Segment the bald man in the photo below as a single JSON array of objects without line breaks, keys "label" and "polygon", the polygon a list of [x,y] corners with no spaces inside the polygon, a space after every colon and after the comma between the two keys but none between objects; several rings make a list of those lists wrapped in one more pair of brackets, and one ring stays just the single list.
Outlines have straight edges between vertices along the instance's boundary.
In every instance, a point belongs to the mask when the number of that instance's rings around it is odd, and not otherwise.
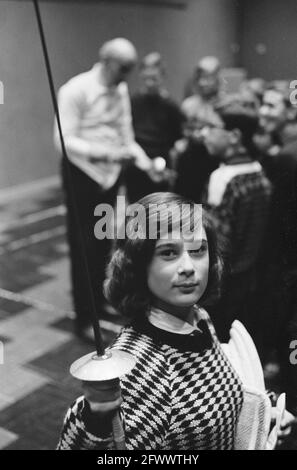
[{"label": "bald man", "polygon": [[[130,161],[143,171],[150,171],[152,163],[143,150],[134,140],[129,96],[126,80],[137,60],[137,53],[132,43],[123,38],[117,38],[105,43],[99,50],[99,62],[94,65],[92,69],[69,80],[59,91],[58,100],[64,139],[68,158],[62,161],[62,172],[68,212],[67,221],[71,260],[74,307],[76,314],[76,333],[83,338],[90,321],[90,298],[82,256],[81,241],[77,225],[78,221],[82,231],[93,292],[95,296],[96,309],[99,316],[105,302],[102,291],[102,285],[105,275],[105,268],[111,245],[111,239],[96,240],[94,233],[95,220],[94,209],[99,203],[114,205],[119,186],[122,167]],[[55,129],[55,142],[59,149],[60,145],[57,129]],[[74,190],[74,199],[71,195],[71,186]]]}]

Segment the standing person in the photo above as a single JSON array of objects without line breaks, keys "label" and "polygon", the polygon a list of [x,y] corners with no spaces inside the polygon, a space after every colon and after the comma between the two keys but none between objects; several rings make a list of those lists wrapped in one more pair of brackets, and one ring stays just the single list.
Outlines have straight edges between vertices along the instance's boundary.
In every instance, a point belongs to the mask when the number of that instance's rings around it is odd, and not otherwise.
[{"label": "standing person", "polygon": [[224,247],[224,252],[226,267],[226,276],[221,299],[215,309],[213,317],[219,337],[225,342],[228,338],[230,327],[235,318],[243,322],[252,334],[253,338],[262,333],[261,323],[253,314],[253,300],[257,283],[257,268],[269,216],[272,188],[259,162],[254,160],[251,144],[253,135],[257,127],[257,120],[245,114],[226,114],[224,118],[226,129],[210,129],[206,135],[204,140],[210,154],[220,158],[222,164],[210,175],[206,198],[207,204],[214,219],[218,235]]},{"label": "standing person", "polygon": [[[270,321],[270,334],[267,340],[270,349],[277,349],[281,365],[282,378],[287,392],[289,405],[292,410],[297,410],[297,381],[296,366],[290,364],[289,358],[291,351],[290,347],[291,341],[296,340],[297,330],[297,252],[296,248],[297,242],[297,131],[296,110],[292,105],[289,98],[289,84],[284,88],[270,88],[265,91],[259,114],[260,129],[262,133],[257,140],[261,154],[261,162],[274,187],[270,225],[270,242],[265,253],[267,262],[269,266],[265,274],[265,301],[264,306],[267,311],[267,316]],[[265,146],[262,144],[265,138]]]},{"label": "standing person", "polygon": [[187,126],[188,132],[194,132],[206,124],[216,127],[223,127],[223,122],[216,108],[220,104],[221,98],[221,77],[220,79],[221,66],[219,61],[216,57],[210,56],[206,56],[199,61],[194,71],[193,84],[193,93],[182,102],[182,109],[187,119]]},{"label": "standing person", "polygon": [[[165,67],[164,67],[161,55],[157,52],[152,52],[145,56],[142,61],[140,67],[140,90],[132,96],[131,101],[133,124],[136,140],[150,158],[162,157],[166,162],[167,166],[170,166],[169,158],[169,154],[174,144],[182,135],[182,131],[183,115],[179,107],[170,97],[164,86]],[[133,202],[148,194],[157,191],[168,190],[168,181],[153,182],[145,172],[134,166],[129,166],[126,172],[126,180],[129,202]]]},{"label": "standing person", "polygon": [[209,155],[205,147],[201,138],[201,130],[205,127],[219,127],[223,128],[224,124],[216,107],[220,104],[221,98],[221,86],[220,72],[221,68],[219,60],[215,57],[211,56],[206,56],[199,61],[194,71],[193,84],[193,93],[182,102],[182,110],[185,116],[184,134],[184,138],[178,142],[175,147],[174,158],[175,162],[174,165],[177,172],[177,179],[174,188],[175,192],[191,199],[198,203],[201,203],[204,189],[210,175],[217,167],[217,161]]},{"label": "standing person", "polygon": [[[154,193],[140,200],[139,204],[145,212],[143,218],[128,218],[126,226],[126,239],[119,240],[108,271],[109,277],[106,286],[107,294],[112,304],[124,315],[130,318],[131,324],[125,327],[110,349],[124,351],[134,355],[137,365],[121,379],[121,398],[112,399],[109,394],[103,396],[96,393],[96,383],[84,382],[84,396],[77,399],[67,412],[58,447],[62,450],[89,449],[98,450],[114,448],[111,430],[111,421],[113,414],[120,406],[125,424],[125,440],[127,450],[230,450],[234,448],[238,421],[243,403],[243,385],[221,348],[205,307],[215,300],[219,287],[221,264],[216,239],[215,229],[206,213],[197,209],[194,203],[171,193]],[[149,237],[147,231],[156,217],[160,223],[153,237]],[[257,432],[259,425],[258,420],[253,428]]]},{"label": "standing person", "polygon": [[[105,43],[99,50],[99,62],[94,65],[92,69],[69,80],[59,91],[58,99],[62,128],[68,159],[62,161],[62,172],[67,208],[67,226],[70,251],[73,299],[76,316],[75,323],[75,332],[83,337],[90,322],[90,313],[91,309],[89,288],[82,256],[82,243],[84,244],[91,283],[91,288],[95,297],[95,305],[97,314],[102,309],[105,301],[102,291],[102,283],[105,277],[105,267],[110,248],[110,240],[97,240],[94,235],[94,210],[98,203],[114,204],[119,185],[121,171],[124,164],[133,161],[135,165],[145,171],[151,168],[151,161],[135,141],[131,121],[131,111],[126,79],[136,63],[137,55],[134,46],[125,38],[117,38]],[[56,128],[55,135],[56,146],[60,149],[59,137]]]},{"label": "standing person", "polygon": [[269,178],[274,186],[274,204],[275,210],[273,215],[277,220],[280,227],[278,244],[277,251],[279,257],[288,267],[297,268],[297,254],[295,249],[297,240],[297,221],[296,217],[297,205],[296,180],[297,168],[297,132],[296,109],[293,108],[289,100],[288,92],[274,88],[266,90],[263,97],[263,102],[259,112],[259,125],[266,138],[267,143],[266,148],[260,148],[260,154],[261,162]]}]

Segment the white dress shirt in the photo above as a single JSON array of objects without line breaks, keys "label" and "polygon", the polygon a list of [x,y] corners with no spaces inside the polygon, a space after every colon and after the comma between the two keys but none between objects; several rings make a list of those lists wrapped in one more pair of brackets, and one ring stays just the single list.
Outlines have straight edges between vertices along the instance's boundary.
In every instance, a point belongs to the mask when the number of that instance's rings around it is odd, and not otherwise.
[{"label": "white dress shirt", "polygon": [[[123,82],[116,86],[109,87],[105,86],[101,63],[96,63],[92,69],[69,80],[59,91],[58,100],[61,123],[66,149],[69,159],[91,178],[97,182],[105,189],[111,188],[118,178],[121,168],[121,163],[108,161],[108,157],[116,152],[125,149],[137,154],[135,165],[145,170],[149,167],[150,161],[144,152],[135,141],[132,126],[131,110],[127,84]],[[55,124],[55,144],[60,150],[60,142],[57,127]],[[94,158],[90,159],[92,145],[96,147],[96,153],[98,153],[98,161]]]}]

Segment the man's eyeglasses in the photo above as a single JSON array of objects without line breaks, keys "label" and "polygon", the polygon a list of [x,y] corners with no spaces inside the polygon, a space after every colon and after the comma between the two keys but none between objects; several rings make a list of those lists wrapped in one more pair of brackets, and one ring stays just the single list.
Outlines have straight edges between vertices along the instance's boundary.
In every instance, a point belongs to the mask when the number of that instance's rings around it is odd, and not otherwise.
[{"label": "man's eyeglasses", "polygon": [[130,63],[122,63],[124,64],[119,64],[119,68],[122,73],[129,73],[132,69],[134,66],[134,64]]}]

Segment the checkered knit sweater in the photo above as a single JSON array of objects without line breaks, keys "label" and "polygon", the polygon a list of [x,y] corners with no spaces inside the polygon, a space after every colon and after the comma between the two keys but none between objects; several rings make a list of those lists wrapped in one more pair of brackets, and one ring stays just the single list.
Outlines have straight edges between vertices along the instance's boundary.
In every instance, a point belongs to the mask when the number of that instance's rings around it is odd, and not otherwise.
[{"label": "checkered knit sweater", "polygon": [[[111,349],[117,349],[133,354],[137,360],[136,365],[121,381],[123,401],[122,406],[122,414],[125,426],[126,446],[128,450],[198,450],[205,449],[226,450],[233,448],[236,425],[243,399],[242,384],[222,350],[215,336],[214,330],[209,320],[203,320],[198,324],[203,333],[196,332],[186,335],[171,333],[157,328],[142,319],[123,330]],[[79,397],[67,412],[58,446],[60,450],[85,449],[114,449],[110,429],[100,427],[100,423],[94,424],[85,397]]]},{"label": "checkered knit sweater", "polygon": [[208,190],[208,209],[212,216],[217,229],[217,234],[225,249],[225,254],[230,264],[232,273],[236,274],[245,272],[254,267],[257,261],[259,252],[265,233],[270,207],[272,188],[270,183],[264,174],[262,167],[258,162],[249,162],[251,163],[222,165],[213,172],[210,178]]}]

